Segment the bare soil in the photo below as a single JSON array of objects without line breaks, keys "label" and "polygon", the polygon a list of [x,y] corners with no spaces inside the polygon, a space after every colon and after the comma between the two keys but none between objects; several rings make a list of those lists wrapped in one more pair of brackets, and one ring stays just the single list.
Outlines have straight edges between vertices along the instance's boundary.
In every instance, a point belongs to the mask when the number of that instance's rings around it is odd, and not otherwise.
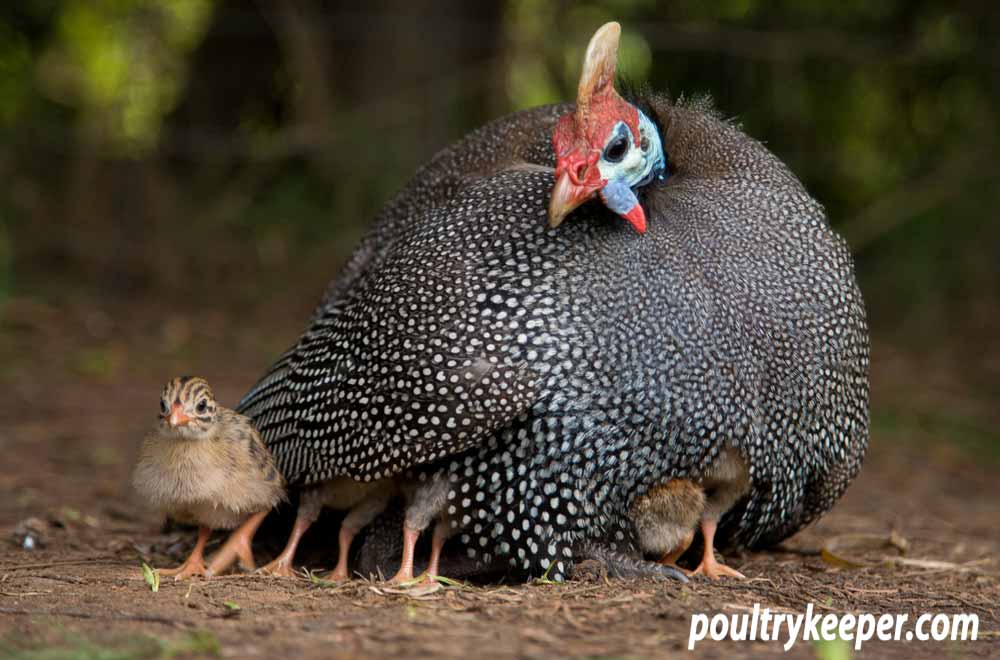
[{"label": "bare soil", "polygon": [[[868,462],[845,498],[822,520],[772,551],[727,557],[749,579],[712,582],[610,581],[597,574],[565,584],[458,585],[401,589],[360,579],[338,586],[317,581],[238,575],[176,583],[165,579],[154,594],[143,580],[141,559],[165,568],[189,550],[194,535],[184,530],[162,531],[161,521],[129,491],[128,479],[139,440],[154,418],[161,383],[176,373],[195,371],[208,377],[224,402],[233,403],[296,332],[308,309],[250,309],[236,326],[223,315],[203,311],[165,318],[154,309],[52,307],[14,300],[2,336],[4,357],[0,378],[0,657],[357,657],[434,655],[440,657],[668,657],[685,653],[692,613],[742,613],[756,605],[801,613],[810,602],[818,611],[841,613],[974,613],[980,617],[978,642],[868,642],[860,657],[999,657],[1000,648],[1000,463],[990,451],[945,423],[906,422],[914,409],[947,409],[974,421],[975,428],[996,428],[995,398],[971,391],[949,369],[875,347],[876,410],[891,410],[892,423],[876,424]],[[703,642],[692,653],[697,657],[753,657],[782,651],[777,643]],[[309,538],[319,575],[332,564],[333,539]],[[787,657],[824,657],[831,650],[799,643]],[[24,549],[25,533],[36,541],[35,549]],[[269,558],[266,543],[257,560]]]}]

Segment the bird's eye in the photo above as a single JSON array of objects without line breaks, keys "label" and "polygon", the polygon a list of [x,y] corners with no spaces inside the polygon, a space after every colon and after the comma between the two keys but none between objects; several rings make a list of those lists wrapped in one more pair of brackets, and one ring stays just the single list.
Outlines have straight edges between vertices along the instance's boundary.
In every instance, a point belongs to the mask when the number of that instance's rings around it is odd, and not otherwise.
[{"label": "bird's eye", "polygon": [[160,404],[160,411],[162,415],[166,415],[168,412],[167,405],[165,401],[161,399]]},{"label": "bird's eye", "polygon": [[204,414],[207,409],[207,403],[205,400],[201,400],[196,407],[196,412],[199,414]]},{"label": "bird's eye", "polygon": [[610,163],[616,163],[621,161],[624,157],[629,145],[627,137],[619,134],[605,149],[603,155],[604,160]]}]

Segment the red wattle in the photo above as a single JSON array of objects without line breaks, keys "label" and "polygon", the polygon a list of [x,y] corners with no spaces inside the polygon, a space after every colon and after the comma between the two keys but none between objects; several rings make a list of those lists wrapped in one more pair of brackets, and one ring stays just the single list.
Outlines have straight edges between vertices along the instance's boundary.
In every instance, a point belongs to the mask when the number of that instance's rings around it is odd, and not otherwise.
[{"label": "red wattle", "polygon": [[636,203],[628,212],[622,215],[640,234],[644,234],[646,231],[646,219],[645,214],[640,204]]}]

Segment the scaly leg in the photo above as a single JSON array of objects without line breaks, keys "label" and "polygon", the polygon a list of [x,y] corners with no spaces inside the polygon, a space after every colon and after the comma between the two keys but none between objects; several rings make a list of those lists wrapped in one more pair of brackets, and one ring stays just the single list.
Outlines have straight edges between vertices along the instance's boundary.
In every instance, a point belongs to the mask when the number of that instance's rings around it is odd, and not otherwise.
[{"label": "scaly leg", "polygon": [[428,579],[432,580],[439,575],[439,570],[440,558],[443,546],[448,538],[447,527],[445,522],[438,521],[433,532],[431,551],[429,564],[426,572]]},{"label": "scaly leg", "polygon": [[390,581],[395,583],[406,582],[413,579],[413,568],[415,547],[420,534],[420,530],[411,529],[404,524],[403,543],[403,550],[400,568],[395,576]]},{"label": "scaly leg", "polygon": [[282,553],[271,562],[262,568],[262,572],[281,577],[295,577],[293,562],[297,547],[302,537],[318,516],[318,510],[311,506],[300,506],[288,541]]},{"label": "scaly leg", "polygon": [[342,524],[339,532],[338,543],[338,560],[335,568],[330,578],[335,581],[343,581],[349,579],[348,566],[348,557],[351,544],[358,530],[346,524]]},{"label": "scaly leg", "polygon": [[338,558],[336,566],[330,577],[335,581],[349,580],[350,576],[348,570],[349,552],[353,539],[359,531],[371,523],[386,507],[393,493],[393,489],[385,487],[367,495],[355,506],[349,510],[342,521],[338,537]]},{"label": "scaly leg", "polygon": [[231,534],[224,544],[212,559],[206,572],[206,577],[217,575],[225,571],[237,560],[244,569],[253,570],[255,566],[251,542],[257,530],[269,511],[262,511],[252,515]]},{"label": "scaly leg", "polygon": [[717,521],[705,518],[701,522],[701,528],[703,536],[704,546],[703,559],[693,572],[695,574],[702,574],[713,580],[726,576],[735,577],[741,579],[746,579],[743,574],[717,561],[714,552],[714,537],[717,526]]},{"label": "scaly leg", "polygon": [[174,576],[174,580],[182,580],[197,575],[211,577],[207,574],[204,562],[204,549],[211,532],[209,528],[203,526],[199,528],[198,537],[194,548],[188,558],[179,567],[172,569],[163,569],[159,570],[160,576]]},{"label": "scaly leg", "polygon": [[675,548],[665,553],[657,562],[661,564],[677,567],[676,562],[687,550],[693,541],[696,531],[692,529],[681,541]]}]

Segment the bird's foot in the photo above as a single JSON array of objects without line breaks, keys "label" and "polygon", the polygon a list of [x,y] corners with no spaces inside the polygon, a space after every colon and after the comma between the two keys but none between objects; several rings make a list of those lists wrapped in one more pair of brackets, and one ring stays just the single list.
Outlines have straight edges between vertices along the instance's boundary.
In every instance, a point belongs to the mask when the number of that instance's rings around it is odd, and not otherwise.
[{"label": "bird's foot", "polygon": [[689,577],[694,574],[694,571],[684,568],[680,566],[673,560],[666,560],[662,558],[654,563],[656,563],[667,568],[676,570],[680,572]]},{"label": "bird's foot", "polygon": [[346,568],[338,566],[329,574],[327,579],[337,582],[348,581],[350,577]]},{"label": "bird's foot", "polygon": [[[608,577],[629,579],[634,578],[664,578],[686,583],[688,579],[683,570],[671,565],[645,560],[610,548],[600,544],[586,543],[577,550],[578,561],[587,560],[596,560],[601,566],[601,572]],[[574,570],[574,580],[578,576]]]},{"label": "bird's foot", "polygon": [[258,572],[278,577],[296,577],[296,573],[290,560],[284,557],[280,556],[263,567]]},{"label": "bird's foot", "polygon": [[412,566],[408,567],[403,566],[393,577],[389,579],[389,582],[397,585],[412,582],[414,578]]},{"label": "bird's foot", "polygon": [[439,582],[438,577],[439,577],[436,572],[432,573],[428,571],[423,574],[420,581],[421,583],[426,584],[436,583]]},{"label": "bird's foot", "polygon": [[738,571],[716,560],[713,554],[704,556],[702,562],[689,574],[699,574],[713,580],[717,580],[723,577],[732,577],[740,579],[746,579],[744,575]]},{"label": "bird's foot", "polygon": [[177,567],[172,569],[159,569],[158,571],[162,577],[168,577],[173,576],[175,581],[184,580],[195,576],[208,577],[206,567],[203,561],[200,557],[189,557],[184,563]]},{"label": "bird's foot", "polygon": [[394,577],[389,580],[390,583],[397,584],[405,583],[413,581],[414,575],[414,549],[421,530],[414,529],[405,524],[403,530],[404,534],[403,551],[399,570]]},{"label": "bird's foot", "polygon": [[238,561],[241,568],[247,571],[254,571],[255,563],[249,539],[237,532],[232,534],[220,549],[212,558],[205,572],[206,577],[218,575],[225,571]]}]

